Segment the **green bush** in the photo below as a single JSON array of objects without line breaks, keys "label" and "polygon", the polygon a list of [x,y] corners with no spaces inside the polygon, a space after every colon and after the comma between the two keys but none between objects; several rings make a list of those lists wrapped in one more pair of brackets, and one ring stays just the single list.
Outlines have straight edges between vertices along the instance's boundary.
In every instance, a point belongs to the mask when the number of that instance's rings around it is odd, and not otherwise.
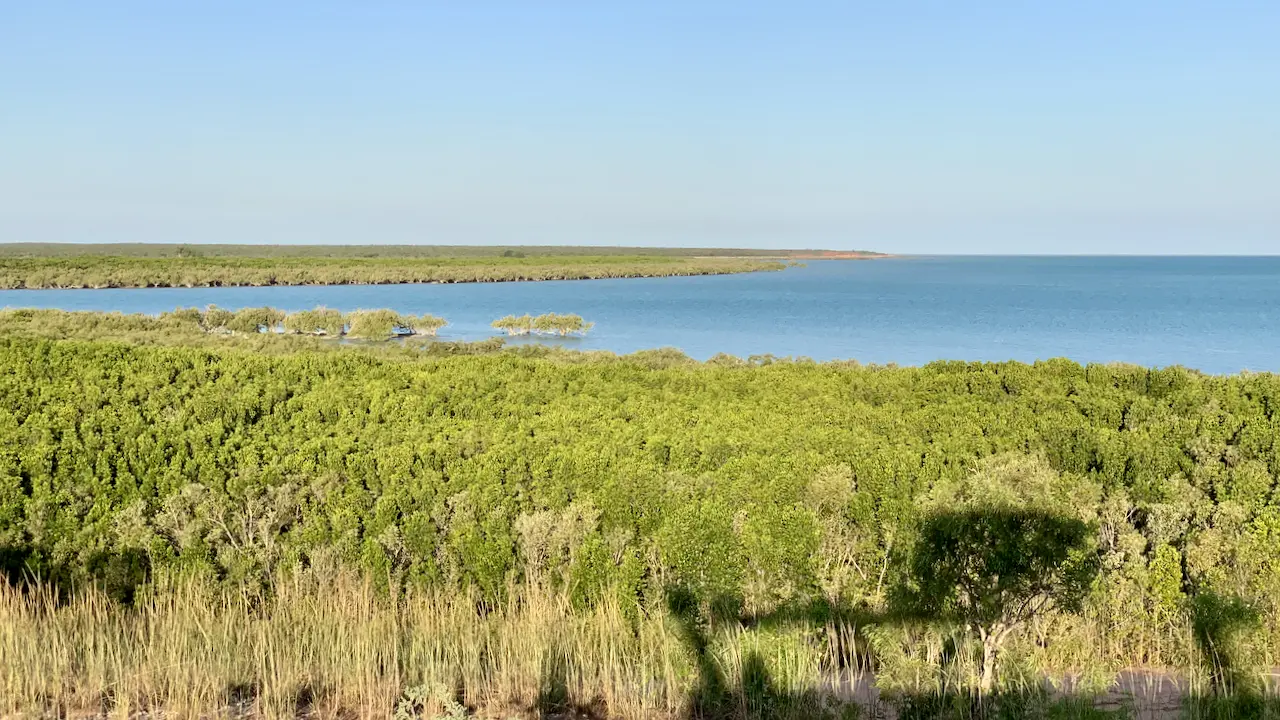
[{"label": "green bush", "polygon": [[411,321],[407,321],[399,314],[390,310],[358,310],[351,313],[347,316],[349,327],[346,333],[353,337],[372,339],[383,339],[406,332]]},{"label": "green bush", "polygon": [[269,332],[273,330],[284,320],[285,314],[273,308],[267,307],[247,308],[237,311],[232,319],[225,326],[232,331],[247,333]]},{"label": "green bush", "polygon": [[210,304],[202,314],[201,326],[208,331],[229,329],[228,325],[234,321],[235,317],[232,312]]},{"label": "green bush", "polygon": [[346,320],[343,314],[337,310],[320,307],[315,309],[291,313],[284,318],[283,323],[285,330],[292,333],[317,335],[338,336],[344,334],[346,327]]}]

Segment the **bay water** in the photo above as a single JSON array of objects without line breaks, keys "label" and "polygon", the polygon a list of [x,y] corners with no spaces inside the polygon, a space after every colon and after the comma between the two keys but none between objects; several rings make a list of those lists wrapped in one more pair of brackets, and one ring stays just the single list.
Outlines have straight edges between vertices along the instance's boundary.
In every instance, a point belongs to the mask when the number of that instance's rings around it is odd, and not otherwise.
[{"label": "bay water", "polygon": [[917,365],[940,359],[1032,361],[1062,356],[1081,362],[1126,362],[1152,366],[1180,365],[1209,372],[1280,371],[1280,257],[1032,257],[901,257],[870,261],[822,260],[776,272],[715,276],[517,283],[0,291],[0,307],[32,307],[156,314],[178,308],[215,304],[228,309],[267,305],[288,311],[323,306],[344,310],[386,308],[408,313],[431,313],[450,320],[441,339],[474,340],[494,336],[490,322],[507,314],[576,313],[597,324],[586,338],[522,339],[579,349],[624,352],[673,346],[700,360],[722,352],[744,357],[760,354]]}]

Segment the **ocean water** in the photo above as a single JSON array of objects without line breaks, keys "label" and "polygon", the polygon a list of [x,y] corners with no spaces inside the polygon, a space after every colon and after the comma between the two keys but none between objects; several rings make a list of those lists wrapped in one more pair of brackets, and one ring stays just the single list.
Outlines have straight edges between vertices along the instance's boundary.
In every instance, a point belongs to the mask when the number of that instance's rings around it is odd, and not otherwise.
[{"label": "ocean water", "polygon": [[228,308],[268,305],[292,311],[322,305],[344,310],[385,307],[418,314],[429,312],[449,319],[443,339],[470,340],[492,336],[489,322],[506,314],[576,313],[597,324],[588,337],[539,341],[587,350],[603,349],[621,353],[656,347],[675,347],[700,360],[722,351],[743,357],[760,354],[917,365],[940,359],[1032,361],[1062,356],[1082,362],[1126,362],[1155,366],[1181,365],[1209,372],[1280,371],[1280,257],[949,257],[901,258],[871,261],[816,261],[780,272],[704,277],[486,284],[235,288],[0,291],[0,307],[35,307],[151,313],[212,303]]}]

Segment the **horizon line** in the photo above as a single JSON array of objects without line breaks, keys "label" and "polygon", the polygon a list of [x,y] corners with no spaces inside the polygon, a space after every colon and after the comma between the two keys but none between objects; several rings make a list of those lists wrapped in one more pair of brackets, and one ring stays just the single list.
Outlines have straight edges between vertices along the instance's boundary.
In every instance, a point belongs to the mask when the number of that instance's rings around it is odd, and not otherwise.
[{"label": "horizon line", "polygon": [[[379,248],[403,247],[408,248],[431,247],[488,248],[557,248],[663,250],[740,250],[756,253],[805,253],[809,252],[860,253],[888,258],[929,257],[1197,257],[1280,257],[1280,250],[1273,252],[1172,252],[1162,253],[1140,252],[1039,252],[929,251],[923,252],[874,250],[865,248],[843,249],[824,247],[791,248],[777,247],[747,247],[732,245],[656,245],[544,243],[405,243],[401,242],[385,243],[374,242],[358,243],[332,242],[297,243],[230,242],[186,241],[182,242],[138,240],[129,242],[57,241],[12,241],[0,242],[0,248],[23,246],[100,247],[123,246],[180,246],[300,248],[314,247]],[[826,258],[806,258],[810,260],[821,260]]]}]

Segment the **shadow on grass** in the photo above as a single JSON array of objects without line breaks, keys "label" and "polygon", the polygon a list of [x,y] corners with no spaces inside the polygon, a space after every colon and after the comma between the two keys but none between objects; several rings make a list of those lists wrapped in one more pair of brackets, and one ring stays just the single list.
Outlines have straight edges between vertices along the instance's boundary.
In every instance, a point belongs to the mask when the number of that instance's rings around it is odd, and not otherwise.
[{"label": "shadow on grass", "polygon": [[1209,681],[1209,693],[1190,697],[1186,701],[1186,717],[1192,720],[1238,720],[1257,718],[1264,720],[1280,720],[1280,698],[1269,694],[1261,679],[1242,666],[1240,655],[1242,634],[1259,629],[1262,618],[1258,610],[1242,598],[1202,589],[1193,594],[1190,603],[1192,626]]},{"label": "shadow on grass", "polygon": [[1261,622],[1261,614],[1240,597],[1222,595],[1212,591],[1202,590],[1193,595],[1190,603],[1193,629],[1197,643],[1201,651],[1210,681],[1210,687],[1214,695],[1255,694],[1262,690],[1239,668],[1238,646],[1240,633],[1258,628]]},{"label": "shadow on grass", "polygon": [[534,710],[538,718],[553,718],[561,720],[605,720],[608,716],[606,707],[602,698],[596,698],[587,704],[576,700],[571,696],[568,685],[568,666],[566,658],[558,653],[553,653],[544,661],[539,686],[539,693]]},{"label": "shadow on grass", "polygon": [[83,570],[77,573],[69,564],[49,560],[48,554],[28,545],[0,546],[0,578],[10,586],[25,591],[37,588],[52,592],[55,599],[60,602],[67,600],[78,589],[85,586],[97,587],[120,605],[131,606],[139,589],[149,581],[152,574],[149,559],[144,551],[136,549],[95,552],[86,559]]},{"label": "shadow on grass", "polygon": [[[668,607],[697,668],[697,682],[682,717],[701,720],[740,718],[851,718],[855,717],[987,719],[1022,718],[1189,718],[1215,720],[1280,717],[1280,699],[1266,693],[1238,663],[1239,635],[1258,626],[1260,615],[1242,600],[1204,592],[1194,595],[1190,609],[1196,637],[1205,658],[1211,693],[1165,698],[1061,693],[1047,685],[1010,691],[997,683],[996,668],[1005,639],[1045,611],[1078,611],[1099,567],[1090,541],[1093,529],[1075,519],[1037,511],[984,508],[940,513],[923,524],[919,541],[905,560],[905,582],[894,588],[886,612],[816,602],[751,617],[723,616],[714,609],[733,605],[715,598],[699,598],[680,588],[667,589]],[[959,653],[980,650],[976,687],[947,692],[888,693],[862,698],[839,684],[792,693],[776,683],[765,660],[757,652],[744,652],[735,677],[709,649],[709,638],[720,621],[752,628],[793,628],[809,631],[834,625],[859,630],[868,626],[923,623],[963,629],[976,643],[944,649],[941,664],[956,661]],[[851,659],[861,667],[826,669],[834,678],[875,671],[873,657],[861,632],[836,633],[832,641],[856,645],[837,649],[831,656]]]},{"label": "shadow on grass", "polygon": [[1187,697],[1181,717],[1187,720],[1280,720],[1280,698],[1255,692],[1241,692],[1233,694],[1217,694]]}]

